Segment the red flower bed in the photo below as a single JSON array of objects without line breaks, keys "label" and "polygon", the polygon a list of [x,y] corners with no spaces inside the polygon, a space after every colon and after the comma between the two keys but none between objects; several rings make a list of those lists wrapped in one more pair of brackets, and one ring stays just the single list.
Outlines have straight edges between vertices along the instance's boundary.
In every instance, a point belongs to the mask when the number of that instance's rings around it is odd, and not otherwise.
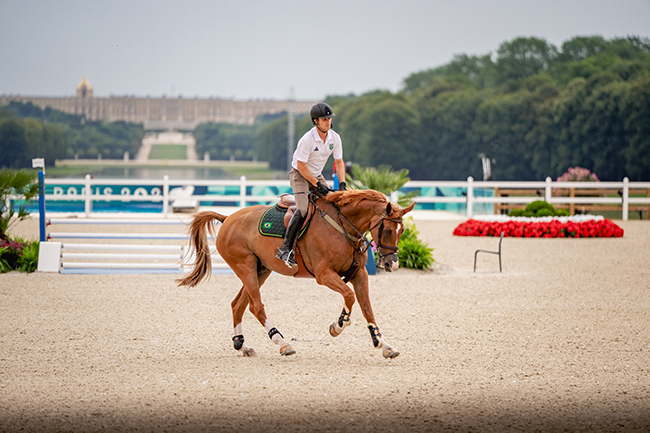
[{"label": "red flower bed", "polygon": [[452,234],[459,236],[500,236],[502,231],[506,237],[584,237],[622,237],[625,231],[608,219],[573,222],[569,221],[565,223],[558,220],[553,220],[545,222],[516,221],[498,222],[482,221],[471,219],[457,226]]}]

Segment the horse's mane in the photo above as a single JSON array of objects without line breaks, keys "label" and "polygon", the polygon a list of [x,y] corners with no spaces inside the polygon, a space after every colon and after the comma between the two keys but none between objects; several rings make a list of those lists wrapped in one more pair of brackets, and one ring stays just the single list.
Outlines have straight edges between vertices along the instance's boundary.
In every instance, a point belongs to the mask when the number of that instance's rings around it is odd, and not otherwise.
[{"label": "horse's mane", "polygon": [[343,207],[348,205],[357,206],[361,201],[366,200],[378,202],[389,202],[383,193],[373,190],[359,190],[349,189],[351,190],[337,191],[327,195],[327,200],[328,200],[338,205],[336,206]]}]

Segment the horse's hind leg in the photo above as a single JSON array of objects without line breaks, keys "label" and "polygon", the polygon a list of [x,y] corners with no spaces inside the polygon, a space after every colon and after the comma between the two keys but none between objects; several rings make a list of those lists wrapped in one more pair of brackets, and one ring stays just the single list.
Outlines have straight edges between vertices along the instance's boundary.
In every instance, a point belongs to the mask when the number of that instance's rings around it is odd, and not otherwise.
[{"label": "horse's hind leg", "polygon": [[[261,300],[260,289],[261,285],[265,282],[271,272],[268,268],[259,269],[259,263],[254,263],[254,273],[249,267],[244,264],[230,265],[244,284],[242,290],[246,295],[247,303],[251,312],[260,322],[265,328],[271,340],[280,346],[280,354],[287,356],[296,353],[291,345],[285,341],[281,333],[275,328],[267,317]],[[243,305],[239,318],[239,324],[241,324],[241,317],[247,305]],[[237,327],[237,323],[235,323],[235,334],[242,329]],[[251,258],[257,262],[257,257],[253,256]],[[235,309],[233,309],[233,318],[235,319]]]},{"label": "horse's hind leg", "polygon": [[243,356],[248,357],[256,356],[256,352],[250,347],[245,344],[243,335],[242,322],[243,315],[248,304],[249,303],[247,294],[243,286],[231,304],[233,315],[234,334],[233,339],[233,343],[235,350],[242,352]]}]

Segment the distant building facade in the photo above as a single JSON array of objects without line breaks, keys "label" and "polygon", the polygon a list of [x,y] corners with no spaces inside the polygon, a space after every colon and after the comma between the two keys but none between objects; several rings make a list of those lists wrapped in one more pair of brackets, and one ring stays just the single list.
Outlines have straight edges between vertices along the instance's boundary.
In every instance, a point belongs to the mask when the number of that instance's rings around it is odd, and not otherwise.
[{"label": "distant building facade", "polygon": [[291,109],[296,114],[307,113],[317,101],[263,100],[240,100],[217,98],[184,98],[180,96],[176,98],[123,96],[95,97],[90,83],[85,76],[76,88],[76,96],[64,97],[48,97],[12,95],[0,95],[0,105],[6,105],[13,101],[33,104],[43,109],[47,107],[70,114],[83,115],[87,120],[122,121],[134,123],[142,123],[146,129],[167,129],[192,130],[200,123],[212,122],[217,123],[252,124],[259,115],[287,112]]}]

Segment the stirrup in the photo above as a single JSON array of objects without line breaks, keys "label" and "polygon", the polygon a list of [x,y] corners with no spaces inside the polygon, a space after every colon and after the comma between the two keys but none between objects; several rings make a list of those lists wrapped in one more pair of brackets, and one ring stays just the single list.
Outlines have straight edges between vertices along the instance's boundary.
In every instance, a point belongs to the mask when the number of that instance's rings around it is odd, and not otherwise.
[{"label": "stirrup", "polygon": [[283,261],[288,268],[293,268],[293,267],[298,265],[293,256],[295,254],[293,250],[286,251],[281,248],[279,248],[278,252],[275,257]]}]

